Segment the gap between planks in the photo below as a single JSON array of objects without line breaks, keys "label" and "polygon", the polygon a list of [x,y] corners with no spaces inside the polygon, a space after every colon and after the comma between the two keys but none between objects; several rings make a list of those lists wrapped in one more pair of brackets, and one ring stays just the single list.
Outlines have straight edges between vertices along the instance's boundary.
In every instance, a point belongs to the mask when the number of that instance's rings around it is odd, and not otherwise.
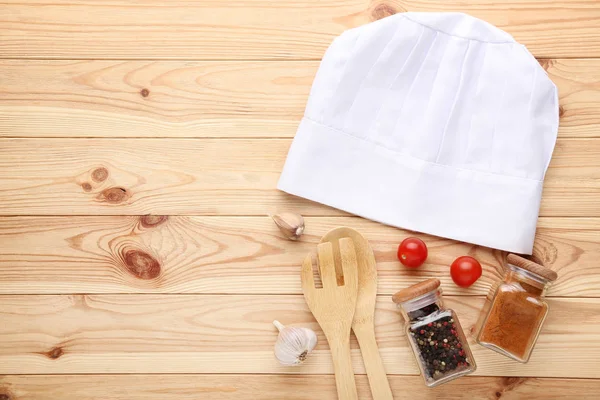
[{"label": "gap between planks", "polygon": [[[161,58],[117,58],[119,57],[105,58],[82,57],[76,58],[42,57],[31,56],[19,57],[5,57],[0,55],[0,61],[17,61],[21,60],[26,61],[63,61],[67,62],[74,61],[80,61],[135,62],[171,62],[175,63],[182,62],[223,63],[228,63],[237,62],[241,63],[250,62],[306,62],[321,62],[323,57],[301,58],[277,58],[273,57],[236,59],[226,58],[179,58],[175,59]],[[595,56],[578,56],[534,57],[539,60],[548,59],[571,60],[596,60],[600,59],[600,55]]]},{"label": "gap between planks", "polygon": [[[323,57],[303,58],[276,58],[272,57],[258,58],[246,58],[239,60],[228,58],[206,58],[208,59],[200,58],[169,59],[159,58],[84,58],[86,57],[72,58],[42,57],[31,56],[23,57],[5,57],[0,55],[0,61],[55,61],[66,62],[75,61],[73,62],[81,61],[136,62],[154,62],[177,63],[184,62],[228,63],[237,62],[241,63],[250,62],[320,62]],[[600,55],[596,56],[576,57],[560,57],[560,59],[573,60],[579,59],[583,60],[590,59],[590,60],[600,58]]]},{"label": "gap between planks", "polygon": [[[272,214],[195,214],[191,213],[185,214],[157,214],[153,213],[143,214],[122,214],[118,213],[112,214],[91,214],[49,214],[45,215],[35,214],[20,214],[0,215],[0,219],[28,217],[42,218],[61,217],[132,217],[155,216],[178,217],[182,217],[221,218],[261,218],[270,217]],[[584,220],[598,220],[597,224],[600,228],[600,217],[575,216],[563,215],[554,215],[552,216],[542,216],[538,218],[542,219],[547,218],[547,219]],[[361,217],[357,216],[341,211],[342,214],[337,215],[319,214],[314,214],[306,215],[303,217],[316,218],[338,219],[349,218],[366,219]],[[401,230],[403,228],[396,228]]]},{"label": "gap between planks", "polygon": [[[9,396],[8,400],[93,400],[111,398],[126,398],[132,400],[195,400],[199,398],[217,400],[249,399],[258,400],[284,399],[288,400],[337,399],[334,378],[328,375],[270,375],[238,374],[222,375],[176,374],[144,375],[138,374],[80,374],[76,375],[12,375],[0,376],[0,393]],[[593,396],[600,391],[600,380],[583,378],[569,379],[490,377],[464,377],[441,387],[426,389],[420,377],[387,374],[396,400],[431,400],[446,397],[450,392],[454,400],[479,398],[492,399],[519,399],[526,398],[530,400],[546,399],[550,390],[554,399],[569,400],[578,397]],[[356,376],[359,398],[366,400],[371,399],[367,378],[363,376]],[[19,396],[10,397],[13,392],[19,393]]]},{"label": "gap between planks", "polygon": [[[227,376],[232,377],[240,376],[241,377],[266,377],[275,376],[292,378],[295,377],[303,377],[307,378],[320,377],[333,378],[331,374],[301,374],[297,375],[291,374],[283,374],[275,372],[260,373],[260,374],[250,372],[246,373],[179,373],[175,372],[171,373],[167,372],[152,374],[132,372],[114,373],[62,373],[38,373],[0,374],[0,383],[2,378],[11,377],[62,377],[90,377],[99,376],[103,377],[138,376],[143,377],[147,376],[153,379],[160,376],[181,377],[200,377],[204,376],[209,377]],[[600,386],[600,378],[581,377],[569,378],[554,378],[538,377],[534,375],[524,375],[517,377],[512,377],[500,375],[494,376],[471,376],[467,375],[462,377],[468,379],[479,379],[483,380],[494,379],[531,379],[546,380],[569,381],[597,381]],[[385,373],[388,377],[411,378],[422,380],[420,375],[392,373]],[[366,374],[356,376],[364,376],[366,379]]]}]

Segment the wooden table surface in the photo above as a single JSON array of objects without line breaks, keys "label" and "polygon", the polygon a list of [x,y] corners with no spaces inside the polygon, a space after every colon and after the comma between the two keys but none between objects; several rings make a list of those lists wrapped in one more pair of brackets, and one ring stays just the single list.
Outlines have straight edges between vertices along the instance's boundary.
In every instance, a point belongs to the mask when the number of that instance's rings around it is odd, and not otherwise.
[{"label": "wooden table surface", "polygon": [[[376,334],[396,399],[597,398],[600,388],[600,2],[596,0],[522,0],[502,1],[416,0],[380,1],[358,0],[5,0],[0,2],[0,400],[187,399],[336,399],[329,349],[300,292],[299,263],[328,229],[345,224],[361,230],[375,250],[380,275]],[[534,255],[557,271],[560,277],[549,293],[551,311],[530,362],[521,365],[474,344],[472,348],[479,367],[474,375],[434,389],[426,389],[419,376],[390,297],[398,289],[429,277],[440,277],[448,304],[457,311],[472,341],[472,328],[490,285],[500,277],[501,252],[423,235],[431,250],[427,264],[416,272],[401,268],[395,257],[396,246],[408,233],[281,193],[275,187],[321,57],[331,40],[343,30],[404,11],[464,11],[493,23],[527,45],[559,87],[561,125],[556,150],[547,176]],[[301,368],[286,368],[277,364],[272,353],[276,332],[272,320],[312,327],[319,335],[318,348]],[[472,254],[484,263],[484,276],[469,290],[458,289],[449,279],[448,264],[462,254]],[[281,211],[297,211],[306,216],[307,232],[298,243],[283,239],[268,215]],[[352,349],[360,399],[371,398],[356,341]]]}]

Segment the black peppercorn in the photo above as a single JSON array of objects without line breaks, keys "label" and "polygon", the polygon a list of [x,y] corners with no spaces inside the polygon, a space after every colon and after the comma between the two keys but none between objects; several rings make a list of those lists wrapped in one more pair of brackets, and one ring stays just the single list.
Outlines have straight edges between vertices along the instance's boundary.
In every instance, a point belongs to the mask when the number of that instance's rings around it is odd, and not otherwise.
[{"label": "black peppercorn", "polygon": [[425,370],[429,376],[436,378],[442,373],[446,373],[451,372],[459,367],[468,366],[470,365],[463,350],[457,333],[453,324],[453,319],[449,316],[444,316],[433,322],[411,329],[411,335],[415,337],[415,342],[418,347],[425,366]]},{"label": "black peppercorn", "polygon": [[402,309],[406,324],[405,328],[407,336],[427,386],[432,387],[473,372],[476,368],[465,337],[455,313],[450,309],[444,307],[438,279],[429,279],[399,291],[391,298]]}]

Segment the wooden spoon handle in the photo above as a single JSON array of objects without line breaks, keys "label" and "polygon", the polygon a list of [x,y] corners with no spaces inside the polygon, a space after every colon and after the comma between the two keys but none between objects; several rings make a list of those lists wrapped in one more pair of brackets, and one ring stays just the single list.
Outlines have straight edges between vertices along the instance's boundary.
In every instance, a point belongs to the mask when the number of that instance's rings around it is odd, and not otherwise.
[{"label": "wooden spoon handle", "polygon": [[375,337],[374,328],[367,325],[354,328],[354,332],[358,340],[365,368],[367,373],[372,396],[374,400],[392,400],[393,396],[386,374],[384,366],[378,348]]},{"label": "wooden spoon handle", "polygon": [[338,399],[343,400],[358,400],[357,392],[354,374],[352,366],[349,340],[349,336],[344,340],[339,338],[329,341],[332,354],[335,376],[338,395]]}]

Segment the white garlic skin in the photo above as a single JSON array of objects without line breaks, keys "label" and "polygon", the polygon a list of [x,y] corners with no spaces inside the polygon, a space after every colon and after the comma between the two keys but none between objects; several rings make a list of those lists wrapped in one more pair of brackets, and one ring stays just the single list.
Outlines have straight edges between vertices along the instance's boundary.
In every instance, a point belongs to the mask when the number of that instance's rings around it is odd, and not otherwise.
[{"label": "white garlic skin", "polygon": [[285,212],[279,214],[273,215],[272,218],[281,231],[288,239],[293,240],[298,240],[303,233],[305,228],[305,224],[303,216],[299,214]]},{"label": "white garlic skin", "polygon": [[317,336],[311,329],[299,327],[286,327],[278,321],[273,322],[279,331],[279,335],[275,344],[275,348],[274,352],[277,359],[282,365],[289,366],[296,366],[302,364],[308,355],[315,347],[317,343]]}]

